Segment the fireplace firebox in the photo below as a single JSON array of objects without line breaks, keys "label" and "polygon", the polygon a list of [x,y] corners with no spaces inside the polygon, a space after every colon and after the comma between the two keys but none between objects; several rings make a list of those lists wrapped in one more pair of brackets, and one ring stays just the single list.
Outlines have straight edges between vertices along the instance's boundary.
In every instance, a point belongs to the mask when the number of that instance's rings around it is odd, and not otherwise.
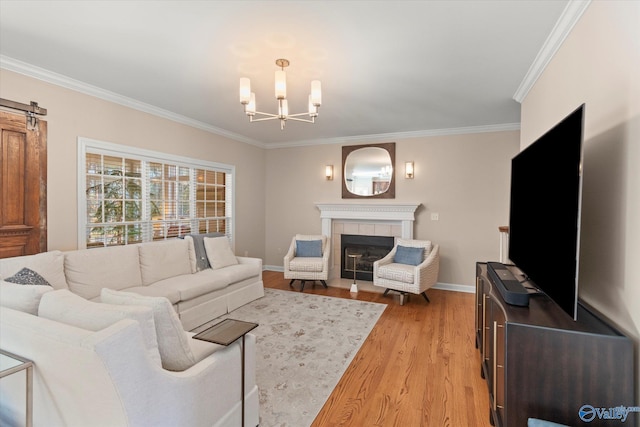
[{"label": "fireplace firebox", "polygon": [[[353,235],[341,234],[341,277],[344,278],[352,279],[354,274],[354,268],[356,272],[356,279],[366,281],[373,281],[373,263],[387,255],[394,246],[394,237],[380,236]],[[355,258],[347,256],[356,254],[361,256]]]}]

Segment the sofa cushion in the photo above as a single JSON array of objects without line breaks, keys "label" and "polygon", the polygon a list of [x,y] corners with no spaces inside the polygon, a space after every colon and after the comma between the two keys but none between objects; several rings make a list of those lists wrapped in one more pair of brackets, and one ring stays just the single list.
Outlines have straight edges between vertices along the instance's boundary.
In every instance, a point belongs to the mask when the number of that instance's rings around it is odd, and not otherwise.
[{"label": "sofa cushion", "polygon": [[261,274],[259,267],[255,264],[237,264],[217,270],[209,270],[201,272],[201,274],[223,280],[228,286]]},{"label": "sofa cushion", "polygon": [[148,287],[157,289],[157,292],[176,292],[178,295],[178,301],[186,301],[211,292],[227,287],[229,284],[227,276],[220,274],[210,274],[217,270],[208,269],[194,274],[177,276],[165,279],[157,282]]},{"label": "sofa cushion", "polygon": [[308,272],[323,272],[323,259],[316,257],[294,257],[289,263],[289,271]]},{"label": "sofa cushion", "polygon": [[413,283],[415,276],[416,266],[406,264],[392,263],[381,266],[377,269],[377,275],[379,278],[391,280],[406,283]]},{"label": "sofa cushion", "polygon": [[190,255],[189,251],[190,243],[182,239],[173,239],[165,241],[146,243],[139,245],[140,264],[142,279],[142,284],[146,286],[161,280],[171,277],[192,273]]},{"label": "sofa cushion", "polygon": [[120,246],[89,249],[66,252],[64,259],[65,270],[70,291],[87,299],[93,299],[99,297],[101,288],[123,289],[142,285],[137,245]]},{"label": "sofa cushion", "polygon": [[225,236],[221,237],[204,237],[204,244],[208,259],[212,269],[220,269],[232,265],[238,264],[238,261],[230,246],[228,238]]},{"label": "sofa cushion", "polygon": [[182,371],[192,366],[196,361],[189,345],[188,338],[176,313],[168,299],[161,297],[148,297],[129,292],[122,292],[109,289],[103,289],[101,295],[102,301],[111,304],[117,304],[150,307],[153,311],[154,320],[159,350],[163,368],[173,371]]},{"label": "sofa cushion", "polygon": [[0,306],[6,307],[35,315],[38,313],[38,308],[42,295],[47,292],[53,291],[52,286],[30,285],[23,285],[0,280]]},{"label": "sofa cushion", "polygon": [[29,268],[41,276],[55,289],[68,289],[64,268],[64,256],[62,251],[55,251],[45,252],[34,255],[0,259],[0,279],[5,279],[14,275],[24,268]]},{"label": "sofa cushion", "polygon": [[[153,284],[149,286],[142,286],[123,289],[126,292],[130,292],[145,296],[158,297],[164,297],[168,299],[172,304],[176,304],[181,300],[180,293],[176,290],[169,287],[166,288],[154,286],[158,283],[161,283],[172,280],[176,278],[169,278]],[[177,278],[186,278],[188,276],[184,275],[182,276],[177,276]]]},{"label": "sofa cushion", "polygon": [[153,312],[149,307],[141,306],[120,306],[89,301],[67,290],[58,290],[46,293],[42,296],[38,310],[38,316],[91,331],[99,331],[123,319],[129,319],[136,320],[139,324],[141,329],[148,355],[153,362],[160,366],[161,361],[156,334]]}]

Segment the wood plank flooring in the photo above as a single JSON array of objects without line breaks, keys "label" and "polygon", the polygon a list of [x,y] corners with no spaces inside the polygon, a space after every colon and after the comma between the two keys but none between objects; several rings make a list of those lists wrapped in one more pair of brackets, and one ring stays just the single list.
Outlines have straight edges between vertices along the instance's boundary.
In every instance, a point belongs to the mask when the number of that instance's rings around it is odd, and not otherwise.
[{"label": "wood plank flooring", "polygon": [[[334,287],[325,290],[321,285],[311,286],[308,281],[303,292],[389,304],[386,309],[314,421],[311,427],[340,426],[382,426],[387,427],[442,426],[453,427],[468,426],[489,427],[489,400],[486,382],[480,377],[480,356],[475,347],[474,324],[474,294],[435,290],[427,291],[431,303],[416,294],[401,307],[397,296],[361,291],[353,296],[348,290]],[[281,272],[264,271],[263,277],[265,288],[292,290]],[[298,281],[295,290],[299,289]]]}]

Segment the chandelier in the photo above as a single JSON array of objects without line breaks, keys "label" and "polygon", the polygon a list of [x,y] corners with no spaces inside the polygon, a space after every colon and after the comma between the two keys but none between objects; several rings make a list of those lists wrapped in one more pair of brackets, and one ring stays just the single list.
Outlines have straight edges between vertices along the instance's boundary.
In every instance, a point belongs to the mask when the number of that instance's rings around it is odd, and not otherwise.
[{"label": "chandelier", "polygon": [[[289,66],[290,62],[286,59],[277,59],[275,62],[280,69],[275,71],[275,96],[278,102],[278,113],[275,114],[256,111],[256,106],[255,95],[251,90],[250,78],[240,78],[240,87],[239,92],[240,98],[240,102],[244,107],[245,114],[249,117],[250,122],[254,122],[272,120],[280,120],[280,125],[282,131],[284,129],[286,121],[290,120],[309,123],[315,123],[315,119],[318,115],[318,109],[321,104],[321,83],[318,79],[311,82],[311,92],[308,99],[308,112],[292,114],[289,114],[288,103],[286,97],[286,75],[284,68]],[[264,117],[256,118],[256,114]],[[307,116],[310,118],[302,118],[302,116]]]}]

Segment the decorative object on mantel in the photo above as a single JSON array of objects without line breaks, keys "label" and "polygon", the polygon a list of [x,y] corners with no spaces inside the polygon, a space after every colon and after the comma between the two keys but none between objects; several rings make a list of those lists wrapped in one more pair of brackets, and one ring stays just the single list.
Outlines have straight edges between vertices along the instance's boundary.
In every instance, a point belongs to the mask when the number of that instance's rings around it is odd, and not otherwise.
[{"label": "decorative object on mantel", "polygon": [[333,166],[334,165],[327,165],[325,168],[325,174],[326,180],[333,180],[334,173]]},{"label": "decorative object on mantel", "polygon": [[414,162],[412,161],[408,161],[406,162],[405,163],[405,179],[413,179],[414,177]]},{"label": "decorative object on mantel", "polygon": [[[284,68],[289,66],[290,62],[286,59],[278,59],[274,62],[282,69],[275,71],[275,96],[278,101],[278,113],[275,114],[256,111],[256,106],[255,93],[251,92],[251,88],[250,79],[245,77],[240,79],[240,102],[244,107],[245,114],[249,117],[250,122],[254,122],[280,119],[280,125],[283,131],[287,120],[299,121],[309,123],[315,123],[315,119],[318,115],[318,109],[321,105],[321,83],[318,79],[311,82],[311,92],[308,99],[308,112],[303,113],[289,114],[286,87],[286,75]],[[254,118],[255,114],[266,116],[261,118]],[[301,116],[309,115],[310,119],[303,119]]]},{"label": "decorative object on mantel", "polygon": [[342,198],[374,198],[395,199],[395,142],[387,143],[347,146],[342,146],[342,171],[343,175],[342,186]]}]

